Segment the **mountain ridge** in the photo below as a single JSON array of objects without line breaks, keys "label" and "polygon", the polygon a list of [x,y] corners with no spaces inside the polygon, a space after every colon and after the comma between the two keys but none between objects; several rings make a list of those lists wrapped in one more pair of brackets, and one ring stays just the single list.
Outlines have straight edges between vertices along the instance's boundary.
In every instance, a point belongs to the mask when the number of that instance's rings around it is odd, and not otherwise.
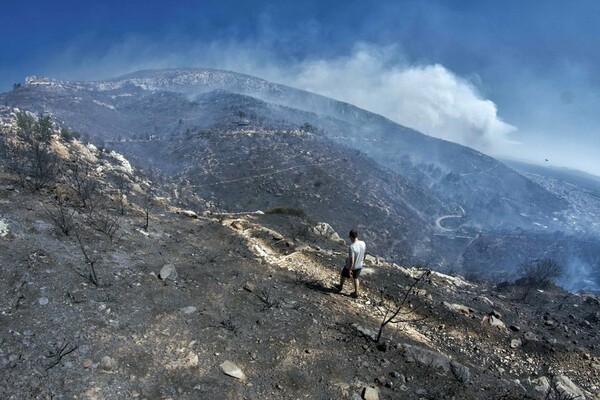
[{"label": "mountain ridge", "polygon": [[[430,255],[424,259],[442,267],[462,268],[462,264],[472,266],[488,256],[472,250],[488,248],[486,236],[502,239],[503,235],[524,231],[531,233],[525,252],[511,254],[510,240],[499,246],[509,265],[501,265],[510,272],[526,258],[543,256],[553,249],[535,243],[534,237],[556,231],[575,232],[579,229],[590,229],[591,224],[569,217],[567,199],[556,195],[492,158],[467,147],[427,136],[345,103],[245,75],[215,70],[186,70],[144,71],[105,81],[84,83],[32,78],[22,87],[0,96],[0,101],[36,112],[50,112],[65,125],[88,134],[97,143],[116,147],[127,155],[127,148],[138,153],[137,162],[150,164],[159,153],[158,148],[191,132],[209,131],[224,137],[236,130],[242,135],[257,131],[308,131],[343,148],[352,149],[374,160],[377,165],[367,168],[388,170],[402,179],[393,178],[399,187],[410,183],[437,198],[437,202],[444,205],[446,211],[437,213],[425,212],[426,218],[416,224],[428,228]],[[207,150],[199,143],[193,148],[180,147],[181,153],[163,157],[163,164],[170,163],[169,172],[185,171],[186,166],[176,164],[185,159],[184,154]],[[301,198],[302,194],[286,181],[291,200]],[[373,226],[381,232],[373,238],[386,237],[386,226]],[[366,199],[364,204],[359,202],[353,212],[361,216],[360,207],[366,206]],[[411,205],[420,211],[425,201],[417,201]],[[427,253],[427,246],[420,246],[419,256]],[[587,254],[582,258],[590,262],[597,256]],[[319,210],[326,209],[324,204],[312,204]],[[365,217],[360,226],[369,226],[369,219]],[[265,198],[275,198],[274,193],[264,194]],[[487,267],[476,271],[486,275]],[[176,87],[168,86],[178,77]],[[214,169],[211,173],[231,173]],[[102,89],[92,91],[85,85]],[[465,255],[472,259],[465,263]],[[255,135],[258,141],[264,136]]]}]

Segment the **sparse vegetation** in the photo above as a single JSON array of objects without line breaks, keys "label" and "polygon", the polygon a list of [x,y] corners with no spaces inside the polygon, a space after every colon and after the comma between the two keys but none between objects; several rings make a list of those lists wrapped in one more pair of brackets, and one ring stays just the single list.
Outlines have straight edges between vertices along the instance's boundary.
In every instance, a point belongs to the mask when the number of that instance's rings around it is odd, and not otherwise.
[{"label": "sparse vegetation", "polygon": [[71,232],[75,225],[75,221],[74,217],[76,212],[76,210],[68,206],[65,201],[64,201],[57,197],[48,207],[46,204],[42,203],[43,206],[46,211],[46,213],[65,236],[69,236]]},{"label": "sparse vegetation", "polygon": [[271,208],[266,211],[267,214],[280,214],[293,215],[299,217],[304,218],[308,217],[306,211],[300,208],[291,207],[283,206],[276,206],[278,207]]},{"label": "sparse vegetation", "polygon": [[415,322],[423,320],[426,317],[417,317],[416,313],[422,305],[421,294],[422,288],[426,283],[431,271],[427,269],[421,269],[419,276],[413,279],[413,281],[401,294],[394,298],[390,298],[386,297],[385,289],[380,290],[380,300],[378,308],[382,318],[375,341],[379,343],[382,337],[383,331],[386,326],[391,323],[396,324],[404,322]]},{"label": "sparse vegetation", "polygon": [[120,226],[119,221],[121,214],[114,211],[108,201],[103,199],[102,203],[93,210],[95,211],[88,213],[88,221],[90,226],[94,229],[106,235],[111,243],[115,238]]},{"label": "sparse vegetation", "polygon": [[75,193],[83,208],[87,208],[91,212],[94,208],[94,201],[97,196],[98,181],[93,175],[91,166],[78,156],[77,156],[69,163],[70,169],[70,173],[66,177],[67,184]]},{"label": "sparse vegetation", "polygon": [[60,131],[60,137],[67,142],[71,142],[75,139],[79,139],[81,135],[78,132],[74,131],[68,129],[63,127]]},{"label": "sparse vegetation", "polygon": [[536,259],[525,262],[519,266],[518,271],[520,278],[516,283],[523,287],[523,295],[522,300],[525,301],[532,289],[544,288],[546,287],[562,274],[562,267],[556,261],[546,258],[541,259]]},{"label": "sparse vegetation", "polygon": [[80,276],[88,279],[94,286],[99,287],[99,280],[98,275],[96,269],[98,263],[102,258],[104,252],[100,252],[92,250],[88,239],[84,238],[82,234],[78,231],[75,231],[75,236],[81,252],[88,267],[87,273],[79,271]]},{"label": "sparse vegetation", "polygon": [[24,112],[17,112],[17,135],[15,140],[7,143],[10,157],[8,164],[8,168],[17,174],[22,187],[30,186],[34,190],[38,190],[55,182],[58,172],[59,162],[59,158],[50,148],[52,137],[52,123],[49,115],[41,115],[36,118],[32,114]]},{"label": "sparse vegetation", "polygon": [[151,187],[147,186],[144,190],[142,197],[142,209],[144,217],[144,222],[141,228],[147,231],[149,227],[150,215],[151,211],[155,208],[154,198]]}]

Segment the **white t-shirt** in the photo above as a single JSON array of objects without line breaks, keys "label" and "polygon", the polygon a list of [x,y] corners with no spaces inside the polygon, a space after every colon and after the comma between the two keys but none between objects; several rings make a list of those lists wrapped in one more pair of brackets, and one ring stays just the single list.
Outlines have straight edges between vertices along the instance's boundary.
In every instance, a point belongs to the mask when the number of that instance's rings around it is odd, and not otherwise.
[{"label": "white t-shirt", "polygon": [[357,240],[349,246],[349,257],[350,261],[354,255],[355,264],[354,265],[354,269],[361,269],[363,266],[363,261],[365,257],[366,247],[365,241]]}]

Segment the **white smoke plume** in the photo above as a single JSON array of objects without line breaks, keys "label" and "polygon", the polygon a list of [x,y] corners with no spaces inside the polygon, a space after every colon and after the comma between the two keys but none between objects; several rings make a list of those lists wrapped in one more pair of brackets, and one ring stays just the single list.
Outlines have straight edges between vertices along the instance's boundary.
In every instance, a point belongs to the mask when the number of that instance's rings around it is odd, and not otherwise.
[{"label": "white smoke plume", "polygon": [[384,116],[394,121],[432,136],[460,143],[491,154],[506,153],[516,143],[510,139],[510,134],[516,131],[515,127],[503,121],[498,115],[496,105],[490,100],[484,98],[470,81],[455,74],[440,64],[426,65],[415,65],[405,61],[401,52],[394,46],[379,46],[368,44],[357,44],[349,55],[321,59],[283,60],[261,42],[218,41],[207,43],[200,42],[191,44],[184,49],[170,50],[168,44],[177,42],[176,38],[157,43],[149,43],[136,37],[130,37],[99,55],[94,54],[89,58],[78,56],[80,48],[75,46],[60,57],[69,61],[76,70],[62,69],[56,75],[86,77],[107,78],[142,69],[184,67],[209,67],[245,73],[313,92],[347,102]]},{"label": "white smoke plume", "polygon": [[469,81],[458,76],[439,64],[420,66],[411,66],[401,62],[396,63],[392,62],[391,49],[383,49],[362,45],[351,56],[334,59],[304,62],[295,74],[289,75],[284,79],[287,84],[350,103],[382,115],[394,121],[433,136],[463,144],[487,152],[495,153],[517,143],[508,137],[517,129],[502,120],[498,115],[496,105],[490,100],[483,98]]}]

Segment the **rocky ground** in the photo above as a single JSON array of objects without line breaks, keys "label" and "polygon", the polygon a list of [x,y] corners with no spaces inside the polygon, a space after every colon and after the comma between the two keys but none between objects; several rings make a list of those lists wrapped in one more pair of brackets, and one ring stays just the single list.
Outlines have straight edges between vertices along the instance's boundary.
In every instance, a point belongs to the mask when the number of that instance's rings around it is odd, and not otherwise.
[{"label": "rocky ground", "polygon": [[[98,287],[85,276],[89,266],[77,240],[60,232],[42,205],[54,192],[31,193],[20,188],[13,175],[3,174],[0,183],[1,227],[0,394],[4,398],[160,399],[367,398],[547,398],[595,398],[600,394],[600,353],[597,330],[600,323],[600,301],[591,295],[572,295],[556,289],[536,293],[523,304],[519,289],[508,285],[500,291],[486,283],[468,283],[460,278],[432,273],[404,304],[402,318],[421,321],[386,325],[380,344],[371,339],[382,322],[380,291],[399,299],[422,272],[371,258],[364,275],[364,291],[359,299],[351,299],[349,285],[341,295],[334,290],[345,247],[325,227],[287,209],[273,214],[212,215],[195,218],[166,207],[154,210],[147,231],[140,229],[144,215],[131,209],[120,220],[119,234],[107,250],[102,233],[94,233],[84,245],[88,252],[101,255],[96,264]],[[240,369],[236,378],[223,373],[229,361]],[[406,311],[421,305],[413,314]]]},{"label": "rocky ground", "polygon": [[[0,397],[8,399],[361,399],[567,399],[600,398],[600,351],[597,332],[600,325],[600,299],[588,294],[569,294],[555,287],[534,291],[523,301],[523,288],[512,284],[492,285],[394,263],[372,254],[367,258],[360,299],[352,298],[349,284],[341,294],[335,289],[347,246],[328,224],[312,220],[308,210],[281,207],[254,213],[217,214],[178,209],[155,187],[150,197],[149,181],[131,168],[120,156],[52,138],[53,152],[82,164],[64,163],[57,181],[33,191],[31,181],[0,167]],[[380,340],[376,341],[383,320],[398,310],[395,320],[384,326]],[[95,190],[83,201],[82,186],[96,182]],[[89,171],[77,181],[76,171]]]}]

